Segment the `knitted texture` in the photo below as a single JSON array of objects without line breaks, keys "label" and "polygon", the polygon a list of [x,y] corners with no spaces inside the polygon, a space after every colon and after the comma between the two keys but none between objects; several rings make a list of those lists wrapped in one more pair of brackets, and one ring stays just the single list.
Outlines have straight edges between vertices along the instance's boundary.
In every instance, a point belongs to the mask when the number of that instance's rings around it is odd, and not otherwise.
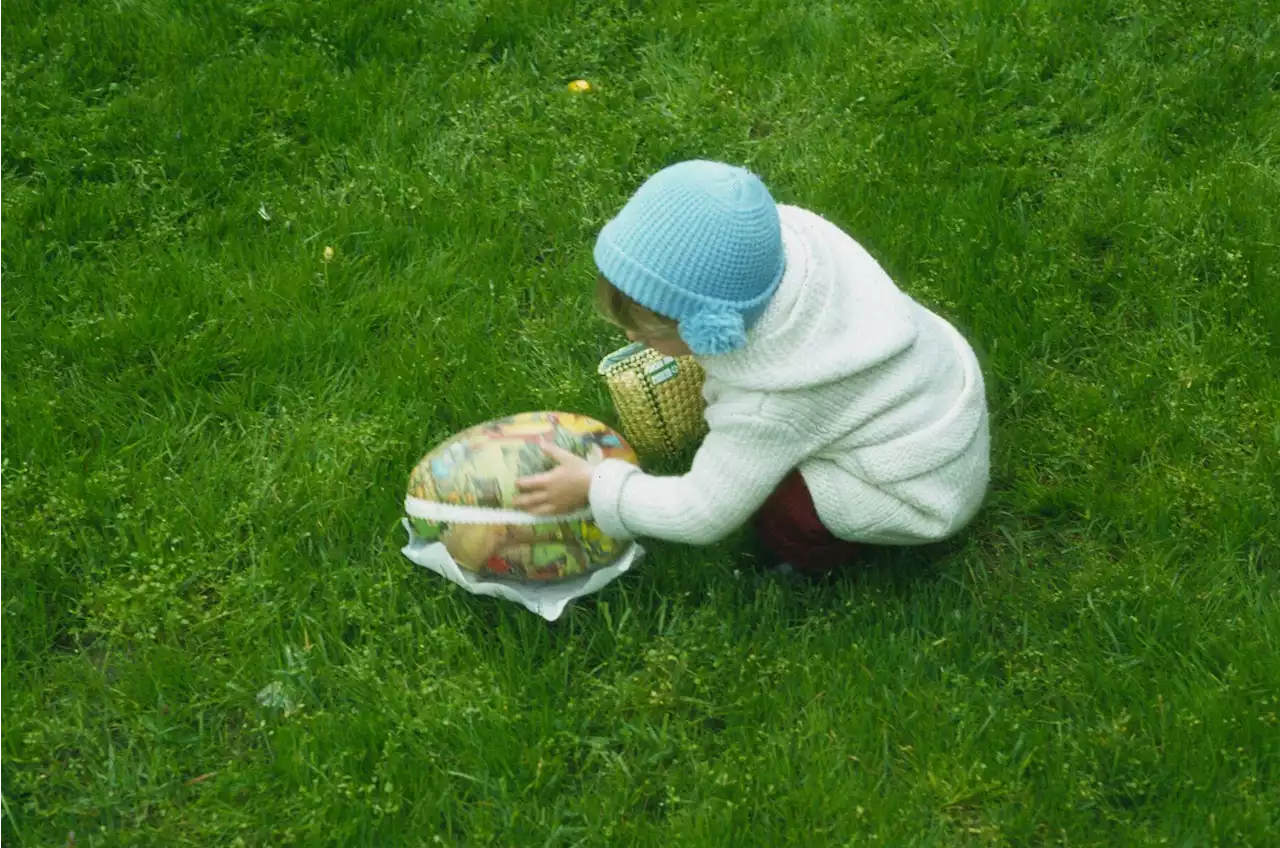
[{"label": "knitted texture", "polygon": [[823,524],[840,539],[878,544],[920,544],[944,539],[962,529],[978,511],[988,485],[990,438],[983,377],[971,348],[952,326],[903,294],[864,249],[835,226],[804,210],[780,207],[788,271],[767,311],[749,334],[747,346],[731,354],[703,359],[709,430],[687,474],[676,477],[651,476],[623,462],[607,461],[599,465],[589,494],[594,517],[604,533],[616,538],[644,536],[694,544],[713,543],[745,524],[793,469],[801,471]]},{"label": "knitted texture", "polygon": [[748,170],[720,163],[696,160],[672,165],[649,178],[599,234],[594,251],[595,262],[606,279],[629,297],[657,314],[677,320],[681,337],[696,355],[721,355],[745,347],[747,331],[765,310],[786,269],[777,208],[765,185]]}]

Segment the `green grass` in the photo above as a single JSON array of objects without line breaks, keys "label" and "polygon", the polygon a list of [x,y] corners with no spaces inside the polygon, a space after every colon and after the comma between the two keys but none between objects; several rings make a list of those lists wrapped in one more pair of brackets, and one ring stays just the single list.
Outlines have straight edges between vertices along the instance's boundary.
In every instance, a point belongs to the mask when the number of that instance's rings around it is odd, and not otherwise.
[{"label": "green grass", "polygon": [[[1280,4],[1242,1],[1045,0],[602,2],[57,2],[11,0],[3,15],[3,844],[74,845],[1276,845],[1280,813]],[[952,319],[976,344],[988,375],[996,445],[990,502],[969,533],[937,549],[885,552],[830,585],[792,585],[753,572],[745,538],[704,551],[655,544],[643,566],[550,626],[513,605],[467,595],[401,557],[400,504],[408,471],[426,448],[464,426],[513,411],[559,408],[612,418],[593,365],[618,340],[590,312],[593,234],[649,172],[693,155],[748,163],[781,199],[820,211],[862,240],[906,290]],[[257,693],[274,684],[289,707],[262,706]],[[564,90],[578,76],[597,85],[589,96]]]}]

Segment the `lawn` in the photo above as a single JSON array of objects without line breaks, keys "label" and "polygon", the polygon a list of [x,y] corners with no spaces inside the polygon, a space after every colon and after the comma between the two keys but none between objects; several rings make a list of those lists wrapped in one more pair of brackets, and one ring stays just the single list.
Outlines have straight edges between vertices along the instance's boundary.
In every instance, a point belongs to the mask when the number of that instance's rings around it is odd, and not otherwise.
[{"label": "lawn", "polygon": [[[710,0],[701,3],[325,0],[52,2],[9,0],[3,14],[3,836],[4,846],[611,845],[1277,845],[1280,817],[1280,3],[1221,0]],[[563,409],[615,420],[594,364],[620,340],[591,310],[594,233],[650,172],[692,156],[746,163],[781,200],[820,211],[864,243],[906,290],[960,326],[982,357],[994,420],[993,482],[986,508],[965,535],[935,548],[877,552],[832,583],[804,584],[758,572],[746,537],[703,550],[653,543],[643,564],[551,625],[511,604],[471,596],[402,558],[401,502],[409,469],[428,448],[463,427],[518,410]]]}]

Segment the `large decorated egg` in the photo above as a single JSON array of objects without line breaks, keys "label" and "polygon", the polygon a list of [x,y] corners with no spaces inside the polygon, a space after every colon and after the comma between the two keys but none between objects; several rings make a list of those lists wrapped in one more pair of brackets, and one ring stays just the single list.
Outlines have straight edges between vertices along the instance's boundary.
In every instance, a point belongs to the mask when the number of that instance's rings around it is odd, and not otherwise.
[{"label": "large decorated egg", "polygon": [[588,459],[618,458],[636,464],[637,456],[623,438],[602,423],[580,415],[539,411],[498,419],[461,432],[429,452],[411,472],[405,506],[414,533],[425,541],[442,543],[460,567],[483,577],[520,581],[553,581],[579,576],[614,563],[631,544],[606,537],[593,522],[589,509],[567,516],[536,516],[512,508],[517,479],[548,470],[555,465],[542,448],[551,444]]}]

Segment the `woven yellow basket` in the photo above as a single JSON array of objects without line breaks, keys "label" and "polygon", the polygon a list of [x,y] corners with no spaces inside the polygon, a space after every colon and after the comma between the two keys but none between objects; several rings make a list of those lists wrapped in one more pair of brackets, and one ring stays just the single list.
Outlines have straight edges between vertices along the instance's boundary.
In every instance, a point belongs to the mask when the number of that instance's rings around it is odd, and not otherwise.
[{"label": "woven yellow basket", "polygon": [[705,405],[701,392],[706,375],[693,357],[669,357],[636,342],[615,352],[601,360],[598,372],[605,380],[617,410],[623,434],[638,453],[650,456],[671,456],[705,435],[707,428],[704,417]]}]

